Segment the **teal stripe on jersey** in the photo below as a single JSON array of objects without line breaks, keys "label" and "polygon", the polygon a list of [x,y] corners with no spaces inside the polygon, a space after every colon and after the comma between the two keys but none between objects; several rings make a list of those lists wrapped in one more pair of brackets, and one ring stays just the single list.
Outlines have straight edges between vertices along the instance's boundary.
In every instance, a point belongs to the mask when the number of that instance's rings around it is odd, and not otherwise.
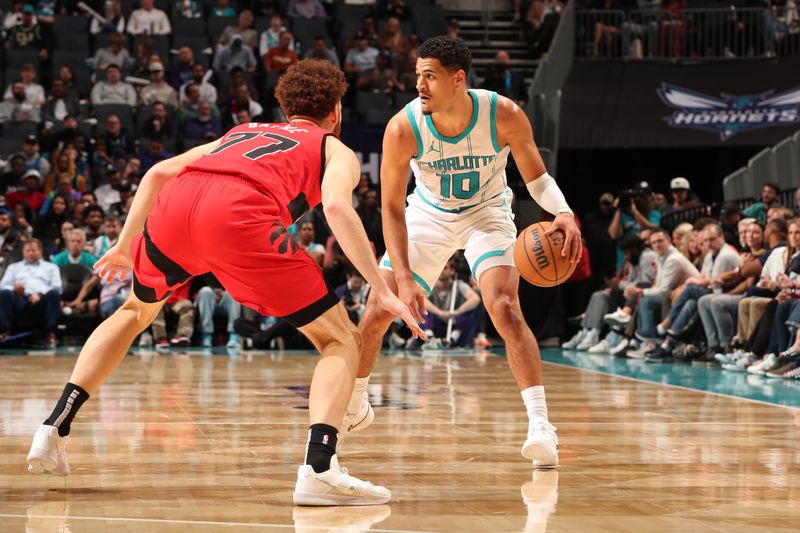
[{"label": "teal stripe on jersey", "polygon": [[497,250],[493,251],[487,252],[478,257],[474,264],[472,268],[472,272],[473,278],[476,271],[481,262],[491,257],[500,256],[505,254],[505,250]]},{"label": "teal stripe on jersey", "polygon": [[406,113],[415,136],[417,144],[417,154],[415,158],[416,160],[422,157],[423,146],[420,131],[415,119],[411,107],[410,103],[405,106]]},{"label": "teal stripe on jersey", "polygon": [[471,121],[465,130],[455,137],[448,137],[440,134],[437,130],[431,118],[431,115],[425,115],[426,124],[434,136],[441,141],[447,142],[451,144],[456,144],[459,142],[471,132],[477,122],[479,114],[479,101],[477,95],[472,91],[467,91],[473,100],[473,111]]},{"label": "teal stripe on jersey", "polygon": [[498,154],[501,150],[501,148],[498,143],[497,136],[496,118],[497,106],[497,92],[491,92],[490,101],[490,123],[491,139],[495,150]]},{"label": "teal stripe on jersey", "polygon": [[[430,294],[431,290],[425,280],[419,275],[412,271],[412,275],[415,280],[426,292],[426,294]],[[392,268],[391,261],[386,258],[383,262],[383,266]]]}]

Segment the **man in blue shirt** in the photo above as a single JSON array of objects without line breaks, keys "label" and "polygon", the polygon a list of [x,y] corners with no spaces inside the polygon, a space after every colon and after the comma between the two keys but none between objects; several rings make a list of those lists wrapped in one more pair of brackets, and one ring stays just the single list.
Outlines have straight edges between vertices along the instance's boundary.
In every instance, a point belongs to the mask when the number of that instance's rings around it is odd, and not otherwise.
[{"label": "man in blue shirt", "polygon": [[616,211],[608,229],[609,236],[617,241],[617,270],[621,269],[624,263],[624,255],[618,246],[621,238],[631,234],[637,234],[644,230],[651,230],[660,226],[661,218],[661,212],[653,208],[653,190],[647,182],[641,181],[626,193],[636,193],[632,196],[623,194],[619,195],[624,199],[616,198],[615,203]]},{"label": "man in blue shirt", "polygon": [[16,316],[24,313],[44,319],[46,330],[46,342],[49,347],[56,347],[56,332],[60,308],[61,279],[59,267],[42,259],[42,243],[36,239],[30,239],[23,247],[23,260],[9,265],[0,282],[0,343],[9,336]]}]

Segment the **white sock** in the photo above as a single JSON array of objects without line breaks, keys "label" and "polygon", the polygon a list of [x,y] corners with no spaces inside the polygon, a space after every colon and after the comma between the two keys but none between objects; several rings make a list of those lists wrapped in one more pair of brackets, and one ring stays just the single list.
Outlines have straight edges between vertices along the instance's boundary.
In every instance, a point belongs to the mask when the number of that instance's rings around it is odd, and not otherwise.
[{"label": "white sock", "polygon": [[529,420],[533,420],[537,418],[548,419],[547,408],[544,387],[540,385],[541,386],[533,386],[521,391],[521,394],[525,405]]},{"label": "white sock", "polygon": [[369,382],[370,376],[360,378],[356,378],[354,388],[346,412],[349,414],[354,414],[359,412],[363,399],[363,395]]},{"label": "white sock", "polygon": [[658,333],[661,335],[665,335],[667,332],[666,328],[665,328],[660,324],[658,324],[656,328]]}]

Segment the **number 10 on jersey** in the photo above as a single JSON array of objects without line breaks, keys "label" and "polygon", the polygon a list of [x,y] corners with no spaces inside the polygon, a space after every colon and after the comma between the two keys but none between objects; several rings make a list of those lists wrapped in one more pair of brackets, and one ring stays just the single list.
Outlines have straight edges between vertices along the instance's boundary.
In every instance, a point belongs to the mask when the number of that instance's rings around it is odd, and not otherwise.
[{"label": "number 10 on jersey", "polygon": [[442,173],[436,173],[440,178],[440,195],[444,198],[448,198],[453,197],[464,200],[472,198],[477,192],[479,188],[480,174],[476,171],[452,174]]}]

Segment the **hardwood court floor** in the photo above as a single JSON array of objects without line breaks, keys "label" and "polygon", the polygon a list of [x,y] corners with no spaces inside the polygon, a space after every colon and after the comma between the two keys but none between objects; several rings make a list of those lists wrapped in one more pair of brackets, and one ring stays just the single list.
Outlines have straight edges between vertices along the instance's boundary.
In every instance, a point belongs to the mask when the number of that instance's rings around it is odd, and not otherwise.
[{"label": "hardwood court floor", "polygon": [[545,367],[550,414],[561,440],[561,465],[556,471],[534,471],[518,452],[527,428],[524,410],[503,357],[382,358],[370,387],[377,417],[373,427],[348,439],[340,451],[341,461],[357,475],[392,489],[392,503],[380,507],[293,509],[291,495],[306,436],[306,386],[316,359],[306,354],[243,356],[129,356],[107,385],[82,408],[69,445],[72,474],[68,479],[27,474],[24,461],[33,431],[50,410],[74,362],[74,356],[0,358],[0,531],[250,531],[258,529],[310,531],[500,531],[670,531],[797,530],[800,510],[800,411],[552,365]]}]

